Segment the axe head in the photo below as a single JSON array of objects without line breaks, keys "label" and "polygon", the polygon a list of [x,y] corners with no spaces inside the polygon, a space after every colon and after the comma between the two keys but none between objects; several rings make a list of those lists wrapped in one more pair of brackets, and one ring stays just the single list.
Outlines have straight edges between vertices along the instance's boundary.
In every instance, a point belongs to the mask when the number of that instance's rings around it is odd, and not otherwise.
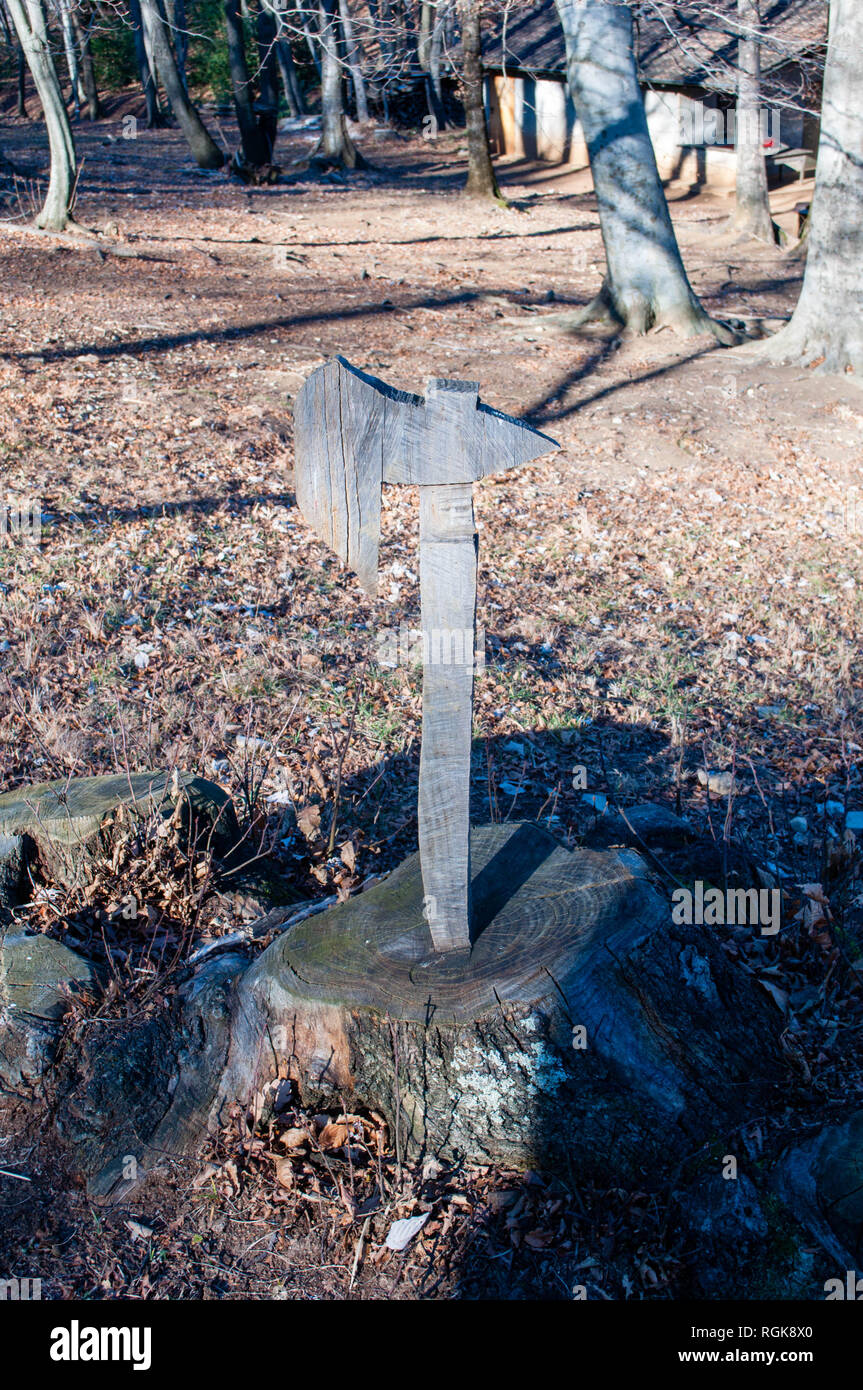
[{"label": "axe head", "polygon": [[312,529],[357,575],[363,588],[373,597],[377,592],[382,486],[384,481],[426,485],[473,482],[492,473],[518,466],[559,447],[556,442],[523,422],[479,404],[475,383],[441,380],[430,381],[426,399],[398,390],[336,357],[311,373],[297,396],[294,415],[295,487],[298,507]]}]

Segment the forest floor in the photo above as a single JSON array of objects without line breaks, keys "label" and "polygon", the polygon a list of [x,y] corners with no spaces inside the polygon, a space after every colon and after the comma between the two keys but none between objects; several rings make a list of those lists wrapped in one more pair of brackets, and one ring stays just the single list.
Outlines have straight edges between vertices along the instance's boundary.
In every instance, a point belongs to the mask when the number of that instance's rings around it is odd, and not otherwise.
[{"label": "forest floor", "polygon": [[[371,601],[299,518],[292,496],[291,404],[308,371],[335,353],[399,387],[421,392],[429,375],[476,379],[488,404],[529,419],[560,442],[560,452],[476,488],[486,669],[477,682],[474,819],[540,818],[572,845],[598,834],[602,804],[662,803],[783,892],[783,936],[730,946],[787,1017],[790,1079],[810,1120],[858,1094],[863,895],[854,813],[863,810],[860,680],[863,394],[857,381],[762,365],[752,348],[721,350],[711,341],[566,334],[545,325],[546,315],[587,303],[600,287],[604,259],[595,203],[582,175],[502,163],[508,208],[465,201],[462,136],[429,141],[378,128],[358,137],[373,167],[363,174],[310,178],[301,161],[314,135],[283,135],[277,153],[289,177],[260,189],[194,168],[176,131],[124,133],[121,104],[105,121],[75,128],[82,165],[75,217],[101,237],[91,246],[28,231],[34,176],[20,180],[0,226],[0,451],[7,499],[39,499],[44,520],[39,545],[9,536],[0,550],[0,788],[84,773],[177,766],[218,780],[260,832],[299,897],[345,896],[416,848],[415,800],[420,724],[420,672],[382,659],[387,633],[418,624],[416,497],[409,488],[385,489],[381,597]],[[593,1297],[677,1297],[698,1290],[698,1251],[675,1223],[673,1193],[607,1191],[543,1174],[404,1169],[377,1118],[276,1116],[268,1132],[226,1131],[207,1159],[146,1187],[128,1211],[100,1211],[89,1202],[25,1102],[9,1097],[0,1165],[32,1180],[0,1179],[0,1268],[42,1277],[45,1297],[567,1297],[578,1283]],[[677,188],[671,208],[691,281],[711,313],[771,332],[793,312],[803,264],[779,249],[735,242],[725,228],[730,201]],[[141,871],[145,929],[190,948],[259,914],[260,905],[226,893],[204,905]],[[58,912],[49,885],[23,914],[32,926],[98,950],[119,942],[115,882]],[[831,1273],[812,1246],[805,1276],[769,1249],[751,1290],[784,1293]],[[41,125],[6,120],[0,138],[6,156],[38,172],[46,167]],[[428,1210],[427,1226],[403,1255],[384,1247],[389,1221]],[[763,1121],[793,1135],[801,1111]],[[327,844],[336,799],[339,834]]]}]

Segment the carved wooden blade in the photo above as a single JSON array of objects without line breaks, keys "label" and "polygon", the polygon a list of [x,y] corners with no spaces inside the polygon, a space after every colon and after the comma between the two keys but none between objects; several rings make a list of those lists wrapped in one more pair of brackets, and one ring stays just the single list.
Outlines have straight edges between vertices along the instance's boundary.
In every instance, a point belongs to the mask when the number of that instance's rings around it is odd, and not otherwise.
[{"label": "carved wooden blade", "polygon": [[374,596],[377,586],[382,481],[426,485],[465,483],[524,464],[560,446],[552,439],[524,422],[479,403],[476,383],[431,379],[425,399],[396,389],[336,357],[310,374],[297,397],[294,420],[296,493],[298,506],[315,533],[356,573],[364,589]]},{"label": "carved wooden blade", "polygon": [[420,854],[425,901],[424,909],[436,951],[470,949],[470,843],[469,804],[474,665],[477,558],[477,540],[473,521],[472,484],[422,487],[420,495],[420,578],[423,645],[423,715],[418,808]]},{"label": "carved wooden blade", "polygon": [[421,399],[396,390],[350,366],[344,359],[335,358],[310,374],[296,398],[294,420],[295,460],[295,485],[298,508],[314,531],[357,575],[366,592],[376,595],[380,531],[381,491],[385,459],[393,454],[405,430],[406,412],[422,407]]},{"label": "carved wooden blade", "polygon": [[473,482],[491,474],[520,466],[560,447],[557,442],[525,422],[495,410],[478,401],[478,383],[431,378],[420,409],[409,409],[401,416],[404,432],[394,453],[385,455],[383,481],[429,485]]},{"label": "carved wooden blade", "polygon": [[560,446],[554,439],[535,429],[524,421],[504,414],[480,402],[476,411],[481,421],[482,443],[476,459],[476,479],[524,465],[548,453],[559,450]]}]

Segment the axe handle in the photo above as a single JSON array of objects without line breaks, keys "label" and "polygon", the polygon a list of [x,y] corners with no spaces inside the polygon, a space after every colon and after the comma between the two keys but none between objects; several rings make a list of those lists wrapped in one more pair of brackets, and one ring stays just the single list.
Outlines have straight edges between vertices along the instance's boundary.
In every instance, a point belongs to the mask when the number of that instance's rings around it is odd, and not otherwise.
[{"label": "axe handle", "polygon": [[470,837],[469,809],[477,571],[477,540],[474,523],[471,484],[421,486],[420,491],[420,580],[423,645],[423,717],[418,806],[419,841],[426,914],[436,951],[470,949]]}]

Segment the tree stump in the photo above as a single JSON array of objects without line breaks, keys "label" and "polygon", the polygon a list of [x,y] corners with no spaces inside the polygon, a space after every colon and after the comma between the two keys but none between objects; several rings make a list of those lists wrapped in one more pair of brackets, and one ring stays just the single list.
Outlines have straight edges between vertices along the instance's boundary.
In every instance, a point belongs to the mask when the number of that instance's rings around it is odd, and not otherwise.
[{"label": "tree stump", "polygon": [[205,841],[209,835],[216,850],[227,853],[235,846],[239,837],[235,813],[229,796],[213,782],[183,773],[143,772],[129,775],[119,774],[68,779],[28,786],[0,795],[0,837],[21,837],[34,854],[46,878],[69,888],[88,882],[88,871],[95,854],[109,842],[113,825],[126,815],[141,819],[155,811],[172,814],[180,797],[185,801],[189,834],[202,831]]},{"label": "tree stump", "polygon": [[447,1161],[572,1169],[605,1182],[646,1183],[755,1113],[783,1083],[779,1013],[751,977],[732,965],[714,933],[671,923],[671,909],[635,850],[569,850],[537,824],[521,823],[474,828],[471,835],[475,936],[471,951],[436,953],[423,911],[423,888],[418,854],[363,894],[289,928],[252,962],[239,954],[207,961],[165,1013],[88,1040],[60,1112],[93,1196],[115,1199],[149,1171],[189,1152],[238,1105],[259,1117],[281,1080],[291,1080],[304,1106],[370,1108],[385,1115],[403,1157],[433,1154]]},{"label": "tree stump", "polygon": [[719,945],[671,922],[670,908],[635,851],[568,850],[538,825],[526,823],[475,828],[471,834],[475,936],[471,952],[435,953],[424,916],[419,855],[414,855],[371,890],[291,929],[260,956],[237,984],[222,1098],[247,1098],[278,1070],[295,1081],[304,1104],[339,1102],[379,1109],[398,1128],[402,1150],[483,1163],[573,1163],[599,1171],[634,1174],[644,1162],[661,1157],[671,1138],[682,1144],[741,1113],[779,1078],[778,1016],[740,973],[731,971]]}]

